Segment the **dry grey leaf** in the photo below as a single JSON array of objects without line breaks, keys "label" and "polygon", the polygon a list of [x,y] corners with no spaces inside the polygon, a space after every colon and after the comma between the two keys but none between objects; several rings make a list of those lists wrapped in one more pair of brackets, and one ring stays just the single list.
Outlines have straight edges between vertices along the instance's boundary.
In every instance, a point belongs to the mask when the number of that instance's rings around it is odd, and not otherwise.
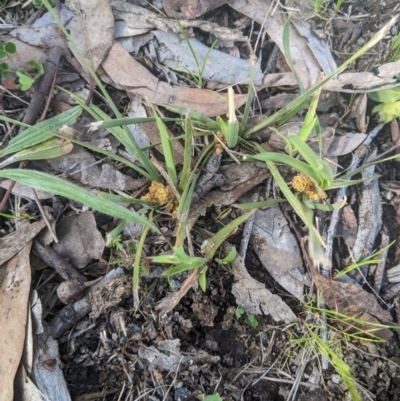
[{"label": "dry grey leaf", "polygon": [[[233,0],[228,4],[237,11],[249,17],[264,27],[268,34],[278,46],[284,55],[283,42],[283,30],[285,22],[283,13],[277,12],[271,15],[274,5],[270,0],[252,0],[250,7],[248,0]],[[318,79],[320,72],[320,67],[308,45],[307,41],[291,26],[290,33],[290,50],[295,70],[304,86],[307,88],[311,87]]]},{"label": "dry grey leaf", "polygon": [[[108,0],[66,0],[66,6],[75,14],[66,26],[69,31],[74,43],[78,48],[80,52],[87,60],[90,64],[93,70],[96,71],[108,52],[113,42],[114,24],[114,20],[110,5]],[[73,52],[79,61],[80,57],[75,52],[74,48],[70,46],[70,50]]]},{"label": "dry grey leaf", "polygon": [[[115,18],[115,29],[114,38],[129,38],[146,33],[154,28],[162,31],[169,32],[180,33],[180,27],[175,19],[175,15],[170,18],[166,18],[149,10],[127,2],[119,0],[112,0],[110,2]],[[181,19],[180,23],[183,28],[198,28],[213,35],[218,39],[222,41],[230,41],[247,42],[248,39],[237,29],[233,29],[205,20],[193,20]]]},{"label": "dry grey leaf", "polygon": [[14,381],[14,388],[15,392],[14,397],[15,400],[32,401],[43,401],[42,393],[40,391],[32,381],[27,371],[22,363],[21,363],[18,369],[17,374]]},{"label": "dry grey leaf", "polygon": [[158,369],[171,372],[176,372],[183,369],[187,363],[194,361],[202,362],[215,363],[219,362],[220,358],[217,356],[212,356],[201,350],[194,355],[186,356],[182,355],[180,351],[180,342],[179,338],[174,340],[165,340],[157,342],[157,348],[153,346],[148,347],[140,346],[138,353],[139,357],[146,360],[150,363],[149,371],[154,371],[154,369]]},{"label": "dry grey leaf", "polygon": [[[123,174],[111,165],[105,163],[100,166],[96,157],[79,145],[75,145],[71,153],[63,156],[52,159],[48,159],[44,164],[49,165],[58,172],[65,174],[69,177],[84,184],[99,188],[112,190],[127,191],[136,189],[140,187],[144,184],[144,179],[135,179]],[[41,165],[43,162],[37,163]]]},{"label": "dry grey leaf", "polygon": [[[249,60],[244,60],[214,49],[209,53],[210,49],[195,38],[189,38],[189,41],[196,55],[200,67],[205,63],[205,67],[202,75],[205,79],[230,85],[237,83],[245,83],[249,81],[251,65]],[[197,76],[198,72],[198,67],[187,43],[178,34],[157,30],[152,32],[157,38],[161,46],[157,51],[159,62],[175,70],[182,72],[190,71]],[[259,86],[262,82],[263,76],[259,62],[254,66],[253,79],[253,83]]]},{"label": "dry grey leaf", "polygon": [[[27,199],[34,200],[36,199],[32,188],[25,185],[19,183],[15,183],[13,187],[12,190],[12,194],[19,196],[22,198]],[[37,195],[39,199],[43,200],[44,199],[49,199],[53,197],[54,195],[50,193],[44,191],[36,190]],[[10,185],[14,183],[12,180],[5,180],[0,183],[0,186],[3,188],[8,189]]]},{"label": "dry grey leaf", "polygon": [[251,242],[254,250],[263,265],[275,280],[286,290],[299,299],[303,296],[303,283],[295,277],[291,270],[297,270],[304,275],[303,263],[296,240],[290,229],[287,222],[278,206],[275,205],[265,210],[257,210],[255,217],[255,222],[252,233]]},{"label": "dry grey leaf", "polygon": [[32,375],[32,379],[35,383],[43,395],[42,399],[62,401],[72,401],[64,377],[61,365],[58,342],[52,338],[48,324],[42,320],[42,307],[40,299],[36,296],[36,300],[31,309],[32,313],[32,320],[36,323],[33,324],[34,346],[34,354]]},{"label": "dry grey leaf", "polygon": [[366,134],[350,132],[340,136],[338,135],[335,136],[332,143],[329,148],[327,155],[330,156],[342,156],[350,153],[357,149],[366,138]]},{"label": "dry grey leaf", "polygon": [[325,42],[316,35],[311,28],[309,22],[305,20],[300,20],[292,17],[291,21],[301,35],[307,39],[308,44],[316,59],[320,65],[326,76],[330,74],[337,69],[336,63],[330,51]]},{"label": "dry grey leaf", "polygon": [[168,0],[162,0],[163,6],[168,16],[173,17],[177,14],[180,9],[183,18],[188,19],[193,19],[202,15],[207,12],[215,9],[231,1],[227,0],[188,0],[184,1]]},{"label": "dry grey leaf", "polygon": [[4,265],[0,267],[0,291],[1,295],[0,314],[0,353],[3,361],[0,365],[0,375],[1,397],[4,400],[13,400],[14,387],[13,384],[16,373],[21,360],[25,338],[29,296],[31,279],[31,274],[29,258],[31,244],[25,244],[17,254]]},{"label": "dry grey leaf", "polygon": [[397,265],[387,270],[387,278],[390,283],[395,283],[400,282],[400,265]]},{"label": "dry grey leaf", "polygon": [[[386,324],[392,322],[392,318],[391,314],[380,306],[374,295],[356,287],[353,285],[335,281],[325,278],[314,270],[316,269],[311,269],[314,282],[320,292],[322,292],[325,301],[329,308],[345,315],[373,323],[378,323],[378,320]],[[389,339],[392,335],[391,331],[383,328],[379,328],[366,324],[358,327],[364,330],[371,330],[373,334],[385,339]]]},{"label": "dry grey leaf", "polygon": [[[296,320],[296,316],[287,304],[277,295],[273,294],[261,283],[251,277],[239,255],[238,255],[231,264],[232,271],[234,275],[234,283],[232,286],[232,293],[236,299],[236,303],[245,309],[247,313],[258,315],[270,315],[276,322],[283,321],[287,324]],[[232,247],[226,243],[222,247],[225,253],[227,255]]]},{"label": "dry grey leaf", "polygon": [[153,24],[147,21],[145,17],[150,16],[159,17],[156,13],[147,9],[125,1],[117,0],[110,0],[110,4],[115,20],[115,30],[114,37],[116,38],[137,36],[138,35],[144,34],[153,29]]},{"label": "dry grey leaf", "polygon": [[[127,52],[118,43],[114,43],[106,59],[103,61],[102,66],[109,77],[102,74],[102,79],[116,87],[141,96],[155,103],[171,104],[183,107],[191,110],[195,110],[210,117],[227,113],[228,109],[227,95],[213,93],[209,91],[195,88],[177,87],[172,86],[165,82],[161,82]],[[237,108],[246,102],[247,95],[235,95],[235,104]]]},{"label": "dry grey leaf", "polygon": [[[382,213],[383,211],[381,201],[379,185],[378,179],[371,178],[375,175],[375,166],[371,166],[363,170],[362,174],[362,178],[367,180],[362,184],[362,191],[358,211],[358,228],[357,237],[353,248],[351,252],[354,261],[356,261],[363,257],[370,255],[374,248],[374,243],[382,225]],[[356,271],[357,278],[360,283],[363,282],[368,273],[368,266],[362,266],[360,269],[364,277],[361,277],[359,272]],[[376,149],[371,155],[373,159],[376,155]]]},{"label": "dry grey leaf", "polygon": [[323,87],[324,90],[349,92],[353,92],[353,90],[342,89],[344,86],[349,85],[359,90],[372,91],[377,90],[376,87],[385,85],[394,84],[396,80],[389,78],[377,77],[374,73],[368,72],[360,72],[356,73],[341,73],[337,79],[332,79],[326,83]]},{"label": "dry grey leaf", "polygon": [[42,220],[29,225],[25,226],[7,235],[0,238],[0,266],[2,265],[14,256],[18,252],[28,244],[41,230],[47,224]]},{"label": "dry grey leaf", "polygon": [[378,75],[383,78],[391,78],[396,76],[400,74],[400,60],[381,65],[378,69]]},{"label": "dry grey leaf", "polygon": [[355,119],[357,128],[360,132],[364,133],[367,131],[368,123],[368,118],[366,117],[367,99],[367,95],[366,93],[362,93],[355,97],[353,105],[351,111],[351,117]]}]

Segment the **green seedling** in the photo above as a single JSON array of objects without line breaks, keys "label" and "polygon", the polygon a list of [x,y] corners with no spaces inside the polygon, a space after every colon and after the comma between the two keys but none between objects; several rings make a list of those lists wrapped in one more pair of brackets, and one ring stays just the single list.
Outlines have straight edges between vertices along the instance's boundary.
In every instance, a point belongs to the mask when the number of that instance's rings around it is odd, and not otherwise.
[{"label": "green seedling", "polygon": [[33,70],[37,72],[33,75],[33,76],[29,73],[22,69],[16,72],[16,76],[17,75],[19,79],[19,83],[16,88],[23,90],[21,91],[26,91],[30,89],[37,79],[44,74],[44,69],[42,65],[37,61],[36,60],[32,60],[27,63],[33,68]]},{"label": "green seedling", "polygon": [[[16,52],[16,47],[14,43],[10,42],[8,42],[4,44],[0,42],[0,59],[5,57]],[[8,63],[4,62],[0,64],[0,78],[6,78],[9,74],[9,67]]]},{"label": "green seedling", "polygon": [[127,222],[125,221],[121,221],[116,227],[106,234],[105,242],[107,247],[112,248],[119,249],[117,250],[122,250],[121,237],[121,235],[120,235],[125,228],[127,224]]},{"label": "green seedling", "polygon": [[203,73],[207,63],[209,57],[217,42],[217,40],[214,41],[207,52],[201,65],[199,61],[190,41],[182,25],[178,19],[176,19],[179,29],[185,41],[194,60],[196,65],[197,71],[197,75],[193,74],[190,70],[185,67],[181,67],[192,77],[192,79],[200,89],[203,87]]},{"label": "green seedling", "polygon": [[256,328],[258,325],[258,321],[254,315],[252,314],[249,315],[248,314],[245,320],[245,324],[246,324],[252,327],[252,328]]},{"label": "green seedling", "polygon": [[[8,54],[14,54],[16,51],[16,47],[14,43],[10,42],[8,42],[4,44],[0,42],[0,59],[8,56]],[[9,67],[8,63],[4,62],[0,64],[0,78],[5,78],[8,76],[9,72]]]},{"label": "green seedling", "polygon": [[[19,79],[19,84],[15,87],[24,91],[29,90],[35,82],[40,76],[44,74],[44,68],[38,61],[34,60],[30,60],[28,63],[36,72],[33,76],[29,73],[22,69],[21,69],[15,73]],[[8,42],[4,44],[0,42],[0,59],[6,57],[10,54],[16,53],[16,47],[14,43]],[[8,63],[4,62],[0,64],[0,78],[6,78],[9,74],[9,67]]]},{"label": "green seedling", "polygon": [[106,246],[110,248],[114,249],[118,251],[122,251],[123,250],[123,246],[121,236],[119,233],[116,237],[111,237],[110,233],[107,233],[106,236]]},{"label": "green seedling", "polygon": [[389,123],[394,119],[400,117],[400,88],[396,87],[397,88],[383,90],[375,92],[370,93],[369,96],[373,101],[381,102],[371,111],[374,113],[378,113],[379,117],[379,122]]},{"label": "green seedling", "polygon": [[245,312],[244,308],[240,306],[237,306],[236,310],[235,311],[235,317],[238,319],[240,319],[243,315]]},{"label": "green seedling", "polygon": [[391,62],[395,62],[399,60],[400,60],[400,33],[398,33],[390,48],[390,56],[389,61]]},{"label": "green seedling", "polygon": [[[346,344],[353,340],[358,341],[365,341],[378,343],[384,341],[374,333],[378,330],[383,329],[390,329],[395,327],[356,318],[334,311],[314,306],[313,300],[303,304],[307,312],[307,317],[302,326],[301,331],[305,333],[304,337],[294,339],[290,331],[288,330],[292,346],[302,348],[304,352],[317,357],[322,356],[327,360],[340,375],[350,394],[353,401],[359,401],[362,399],[358,393],[357,388],[358,384],[351,368],[344,360],[342,349]],[[329,335],[327,341],[323,341],[320,334],[324,326],[321,316],[326,315],[329,321],[328,328]]]},{"label": "green seedling", "polygon": [[222,399],[218,393],[217,394],[209,395],[207,395],[204,399],[204,401],[222,401]]},{"label": "green seedling", "polygon": [[[256,328],[258,325],[258,321],[254,315],[252,314],[248,314],[245,319],[244,323],[254,328]],[[239,306],[238,306],[235,311],[235,316],[238,320],[239,319],[244,315],[245,311],[243,307]]]}]

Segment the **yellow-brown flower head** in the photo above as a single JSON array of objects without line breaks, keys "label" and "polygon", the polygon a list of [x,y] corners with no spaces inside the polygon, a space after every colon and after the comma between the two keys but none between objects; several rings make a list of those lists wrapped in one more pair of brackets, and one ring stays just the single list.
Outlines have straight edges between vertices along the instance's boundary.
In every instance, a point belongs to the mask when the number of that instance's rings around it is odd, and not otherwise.
[{"label": "yellow-brown flower head", "polygon": [[159,203],[160,205],[164,205],[170,203],[174,198],[174,193],[172,189],[169,185],[165,186],[165,185],[156,181],[152,181],[151,185],[150,185],[148,194],[144,195],[141,199],[144,200],[153,201]]},{"label": "yellow-brown flower head", "polygon": [[303,173],[299,173],[293,178],[292,187],[299,192],[304,193],[310,200],[317,201],[323,200],[327,197],[326,193],[318,187],[312,179]]},{"label": "yellow-brown flower head", "polygon": [[[219,155],[223,153],[223,147],[220,142],[220,141],[225,144],[227,143],[226,140],[225,135],[220,131],[219,130],[216,134],[216,137],[214,137],[214,146],[216,154]],[[218,139],[216,138],[217,136],[218,138]]]}]

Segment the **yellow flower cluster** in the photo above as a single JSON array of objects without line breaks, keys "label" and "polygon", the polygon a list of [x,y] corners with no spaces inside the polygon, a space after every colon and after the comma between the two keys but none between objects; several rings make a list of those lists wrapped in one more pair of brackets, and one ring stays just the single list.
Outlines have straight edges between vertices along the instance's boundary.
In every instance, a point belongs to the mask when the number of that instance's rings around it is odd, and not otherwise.
[{"label": "yellow flower cluster", "polygon": [[319,201],[328,198],[325,192],[316,186],[316,185],[312,179],[303,173],[299,173],[293,178],[292,187],[299,192],[303,193],[311,200],[315,201]]},{"label": "yellow flower cluster", "polygon": [[[216,135],[218,138],[218,139],[214,137],[214,145],[215,153],[218,155],[222,154],[224,149],[220,142],[221,141],[222,143],[226,144],[226,138],[224,134],[220,131],[219,130],[216,134]],[[220,141],[218,141],[219,138]]]},{"label": "yellow flower cluster", "polygon": [[173,211],[175,207],[174,202],[175,195],[172,189],[169,185],[165,185],[156,181],[152,181],[152,182],[149,188],[149,192],[145,195],[140,198],[144,200],[156,202],[161,205],[166,205],[166,209],[170,212],[174,212]]}]

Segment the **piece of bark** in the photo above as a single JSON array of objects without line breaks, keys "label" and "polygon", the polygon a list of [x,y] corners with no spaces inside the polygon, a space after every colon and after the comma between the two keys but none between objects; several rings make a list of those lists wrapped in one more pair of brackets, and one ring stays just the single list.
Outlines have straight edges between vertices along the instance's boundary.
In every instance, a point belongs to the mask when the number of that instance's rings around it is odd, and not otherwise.
[{"label": "piece of bark", "polygon": [[[378,294],[380,293],[385,271],[385,267],[388,253],[389,249],[386,249],[384,252],[379,255],[379,259],[382,261],[377,264],[374,276],[374,283],[373,287],[375,292]],[[389,244],[390,237],[389,237],[387,228],[385,226],[382,231],[381,245],[380,246],[381,249],[387,247]]]}]

